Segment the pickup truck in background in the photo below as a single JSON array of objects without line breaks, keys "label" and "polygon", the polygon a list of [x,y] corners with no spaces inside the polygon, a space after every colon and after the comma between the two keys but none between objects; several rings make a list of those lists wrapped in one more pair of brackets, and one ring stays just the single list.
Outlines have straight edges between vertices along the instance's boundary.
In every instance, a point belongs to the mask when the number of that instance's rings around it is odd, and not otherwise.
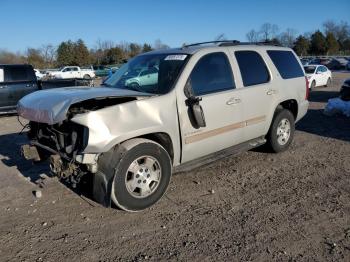
[{"label": "pickup truck in background", "polygon": [[94,70],[90,69],[83,69],[77,66],[66,66],[56,71],[49,71],[48,74],[49,78],[66,79],[80,78],[87,79],[91,79],[95,77],[95,73]]},{"label": "pickup truck in background", "polygon": [[16,113],[16,107],[19,100],[26,95],[33,92],[43,89],[47,89],[64,87],[75,86],[93,86],[93,79],[55,79],[39,80],[32,66],[27,64],[20,64],[14,65],[4,64],[0,64],[0,115]]},{"label": "pickup truck in background", "polygon": [[39,90],[39,87],[36,75],[35,75],[33,67],[30,65],[0,65],[0,114],[11,113],[16,111],[17,102],[23,97],[28,94],[33,92]]}]

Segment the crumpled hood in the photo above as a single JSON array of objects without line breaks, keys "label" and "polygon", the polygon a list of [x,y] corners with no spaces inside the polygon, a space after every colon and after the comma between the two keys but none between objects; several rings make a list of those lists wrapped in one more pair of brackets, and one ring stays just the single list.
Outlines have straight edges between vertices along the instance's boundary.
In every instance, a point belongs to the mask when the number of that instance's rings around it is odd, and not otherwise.
[{"label": "crumpled hood", "polygon": [[26,119],[37,122],[46,123],[51,125],[63,121],[66,117],[69,107],[73,104],[86,100],[95,98],[116,97],[134,97],[151,96],[151,94],[124,89],[100,87],[67,87],[65,88],[60,88],[37,91],[24,97],[18,102],[17,111],[20,116]]}]

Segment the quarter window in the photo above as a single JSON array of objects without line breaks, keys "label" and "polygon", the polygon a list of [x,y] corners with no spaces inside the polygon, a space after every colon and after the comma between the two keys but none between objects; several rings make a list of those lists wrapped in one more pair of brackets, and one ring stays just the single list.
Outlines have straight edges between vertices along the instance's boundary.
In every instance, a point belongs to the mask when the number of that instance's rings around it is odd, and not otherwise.
[{"label": "quarter window", "polygon": [[295,78],[304,76],[304,73],[300,65],[295,56],[291,51],[273,50],[268,50],[267,52],[282,78],[285,79]]},{"label": "quarter window", "polygon": [[5,81],[7,82],[26,81],[30,81],[31,79],[30,74],[28,74],[28,72],[27,67],[23,66],[11,66],[9,67],[5,67]]},{"label": "quarter window", "polygon": [[270,81],[270,76],[266,65],[261,56],[257,52],[253,51],[235,51],[235,55],[241,74],[244,86],[249,86],[266,83]]},{"label": "quarter window", "polygon": [[218,52],[205,55],[198,61],[190,75],[189,80],[191,84],[192,89],[195,95],[203,95],[211,93],[218,92],[235,88],[231,67],[229,62],[227,56],[223,53]]}]

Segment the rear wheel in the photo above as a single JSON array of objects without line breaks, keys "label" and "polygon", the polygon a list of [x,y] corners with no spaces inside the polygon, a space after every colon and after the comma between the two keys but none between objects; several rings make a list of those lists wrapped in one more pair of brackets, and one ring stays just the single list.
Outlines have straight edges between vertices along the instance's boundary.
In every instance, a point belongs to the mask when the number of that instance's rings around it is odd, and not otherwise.
[{"label": "rear wheel", "polygon": [[83,77],[84,79],[89,80],[91,79],[91,76],[87,74],[86,73]]},{"label": "rear wheel", "polygon": [[277,153],[283,151],[287,149],[291,143],[293,139],[295,128],[295,122],[293,114],[289,110],[283,109],[276,112],[269,131],[267,137],[267,145],[272,151]]},{"label": "rear wheel", "polygon": [[115,152],[122,155],[119,162],[110,167],[115,169],[115,175],[112,187],[111,198],[115,205],[124,210],[129,211],[139,211],[149,207],[157,202],[164,194],[169,184],[172,170],[171,160],[166,150],[160,145],[150,140],[144,139],[133,139],[123,143],[123,148],[128,149],[123,152]]}]

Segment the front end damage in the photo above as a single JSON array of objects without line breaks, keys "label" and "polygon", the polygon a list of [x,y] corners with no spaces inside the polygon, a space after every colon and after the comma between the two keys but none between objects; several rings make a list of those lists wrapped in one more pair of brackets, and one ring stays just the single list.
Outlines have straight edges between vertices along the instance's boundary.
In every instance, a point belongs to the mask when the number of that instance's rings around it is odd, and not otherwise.
[{"label": "front end damage", "polygon": [[53,174],[57,176],[61,179],[72,184],[74,188],[78,182],[79,183],[82,176],[89,172],[96,172],[97,165],[96,160],[96,155],[87,161],[86,156],[82,153],[88,142],[88,128],[74,123],[66,120],[61,123],[52,125],[30,121],[29,126],[28,137],[31,144],[22,146],[22,154],[26,159],[36,161],[41,161],[49,159],[50,163],[50,168]]}]

